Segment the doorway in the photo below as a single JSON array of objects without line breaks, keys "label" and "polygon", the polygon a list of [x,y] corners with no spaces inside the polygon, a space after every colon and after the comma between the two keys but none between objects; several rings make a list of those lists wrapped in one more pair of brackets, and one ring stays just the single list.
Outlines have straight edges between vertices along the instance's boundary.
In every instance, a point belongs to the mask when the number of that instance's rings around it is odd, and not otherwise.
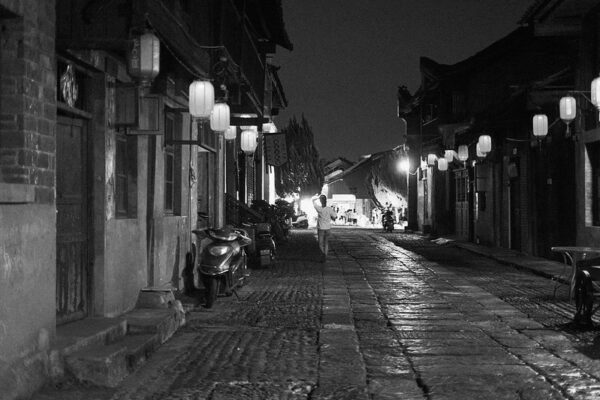
[{"label": "doorway", "polygon": [[91,281],[91,264],[89,256],[89,238],[90,224],[88,209],[88,187],[87,170],[88,160],[86,125],[84,120],[59,116],[57,122],[56,145],[56,196],[57,218],[56,285],[56,303],[57,325],[86,317],[90,313]]}]

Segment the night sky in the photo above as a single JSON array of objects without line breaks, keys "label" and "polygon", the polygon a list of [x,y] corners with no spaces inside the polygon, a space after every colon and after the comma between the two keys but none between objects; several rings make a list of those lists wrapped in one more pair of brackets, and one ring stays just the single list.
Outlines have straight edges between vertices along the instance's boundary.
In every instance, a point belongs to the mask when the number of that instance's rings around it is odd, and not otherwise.
[{"label": "night sky", "polygon": [[279,72],[289,104],[276,120],[278,126],[284,126],[291,117],[305,115],[314,132],[316,145],[322,158],[330,160],[340,156],[356,162],[360,156],[392,148],[400,144],[400,124],[396,115],[396,93],[398,85],[406,85],[412,94],[420,85],[419,58],[425,56],[443,64],[453,64],[471,56],[516,29],[518,21],[532,2],[531,0],[282,0],[286,29],[294,46],[292,53],[279,47],[274,62],[282,67]]}]

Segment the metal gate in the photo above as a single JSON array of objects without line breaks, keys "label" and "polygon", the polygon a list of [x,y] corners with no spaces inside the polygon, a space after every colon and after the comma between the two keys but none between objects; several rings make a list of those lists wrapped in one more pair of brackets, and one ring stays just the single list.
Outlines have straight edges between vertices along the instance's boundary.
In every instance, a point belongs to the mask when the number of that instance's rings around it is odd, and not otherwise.
[{"label": "metal gate", "polygon": [[56,165],[57,179],[56,183],[57,231],[56,299],[57,323],[62,323],[86,317],[88,313],[90,282],[91,275],[88,254],[88,233],[87,182],[86,172],[87,160],[87,146],[84,120],[63,117],[59,117],[57,126],[56,145]]}]

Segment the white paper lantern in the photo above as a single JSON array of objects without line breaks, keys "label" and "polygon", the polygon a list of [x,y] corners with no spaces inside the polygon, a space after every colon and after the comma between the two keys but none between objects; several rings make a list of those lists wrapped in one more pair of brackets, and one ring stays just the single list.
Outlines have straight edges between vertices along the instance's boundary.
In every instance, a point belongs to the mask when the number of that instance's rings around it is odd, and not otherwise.
[{"label": "white paper lantern", "polygon": [[427,164],[430,166],[434,166],[437,158],[435,154],[431,153],[429,155],[428,153]]},{"label": "white paper lantern", "polygon": [[240,145],[243,152],[247,154],[252,154],[256,150],[257,144],[257,130],[244,130],[241,134]]},{"label": "white paper lantern", "polygon": [[460,145],[458,148],[458,159],[463,162],[465,162],[468,158],[469,154],[468,147],[467,145]]},{"label": "white paper lantern", "polygon": [[488,135],[480,135],[479,138],[478,142],[480,151],[484,153],[489,153],[491,150],[492,146],[491,137]]},{"label": "white paper lantern", "polygon": [[481,147],[479,141],[476,145],[476,153],[477,157],[483,158],[486,157],[487,153],[482,151],[481,152]]},{"label": "white paper lantern", "polygon": [[214,106],[214,86],[208,81],[204,81],[196,80],[189,85],[189,111],[193,118],[209,118]]},{"label": "white paper lantern", "polygon": [[236,138],[237,129],[236,126],[229,126],[229,128],[224,132],[224,136],[225,140],[232,140]]},{"label": "white paper lantern", "polygon": [[230,110],[229,106],[225,103],[216,103],[210,115],[210,126],[213,131],[220,132],[224,132],[229,128],[230,124]]},{"label": "white paper lantern", "polygon": [[600,109],[600,77],[597,77],[592,81],[591,86],[591,101],[593,105]]},{"label": "white paper lantern", "polygon": [[570,96],[565,96],[560,99],[559,106],[560,118],[567,124],[574,120],[576,116],[576,101],[574,97]]},{"label": "white paper lantern", "polygon": [[448,168],[448,161],[444,158],[439,158],[438,161],[438,170],[441,171],[446,171]]},{"label": "white paper lantern", "polygon": [[454,150],[445,150],[444,157],[447,162],[450,163],[453,161],[454,157]]},{"label": "white paper lantern", "polygon": [[532,119],[533,129],[533,135],[538,138],[542,138],[546,136],[548,132],[548,120],[546,114],[535,114]]},{"label": "white paper lantern", "polygon": [[262,132],[265,133],[277,133],[277,131],[278,131],[276,126],[273,122],[269,122],[262,125]]},{"label": "white paper lantern", "polygon": [[160,68],[160,42],[157,36],[149,32],[147,32],[138,37],[132,39],[132,46],[129,53],[129,73],[140,81],[142,86],[149,86],[154,78],[159,74]]}]

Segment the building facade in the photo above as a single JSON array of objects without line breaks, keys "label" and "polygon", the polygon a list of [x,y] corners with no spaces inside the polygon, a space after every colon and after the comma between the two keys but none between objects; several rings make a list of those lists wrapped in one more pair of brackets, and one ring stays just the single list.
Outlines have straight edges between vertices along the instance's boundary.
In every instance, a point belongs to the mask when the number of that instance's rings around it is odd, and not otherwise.
[{"label": "building facade", "polygon": [[[0,96],[0,240],[0,386],[10,396],[28,395],[49,377],[50,352],[56,341],[56,327],[81,319],[118,316],[134,308],[140,290],[181,290],[186,256],[191,247],[193,229],[201,225],[219,226],[225,222],[225,191],[240,202],[249,198],[240,195],[241,187],[261,187],[261,178],[266,172],[260,153],[252,159],[259,173],[241,171],[239,138],[227,143],[221,134],[211,131],[208,122],[190,117],[187,88],[195,80],[213,80],[217,99],[230,104],[233,125],[240,114],[256,114],[251,124],[262,130],[262,122],[273,118],[286,101],[272,61],[277,46],[292,49],[284,29],[280,2],[159,0],[113,1],[71,1],[0,0],[3,44],[0,48],[0,74],[2,89]],[[149,76],[139,69],[141,36],[150,33],[155,37],[155,64]],[[252,195],[263,196],[267,188]]]}]

